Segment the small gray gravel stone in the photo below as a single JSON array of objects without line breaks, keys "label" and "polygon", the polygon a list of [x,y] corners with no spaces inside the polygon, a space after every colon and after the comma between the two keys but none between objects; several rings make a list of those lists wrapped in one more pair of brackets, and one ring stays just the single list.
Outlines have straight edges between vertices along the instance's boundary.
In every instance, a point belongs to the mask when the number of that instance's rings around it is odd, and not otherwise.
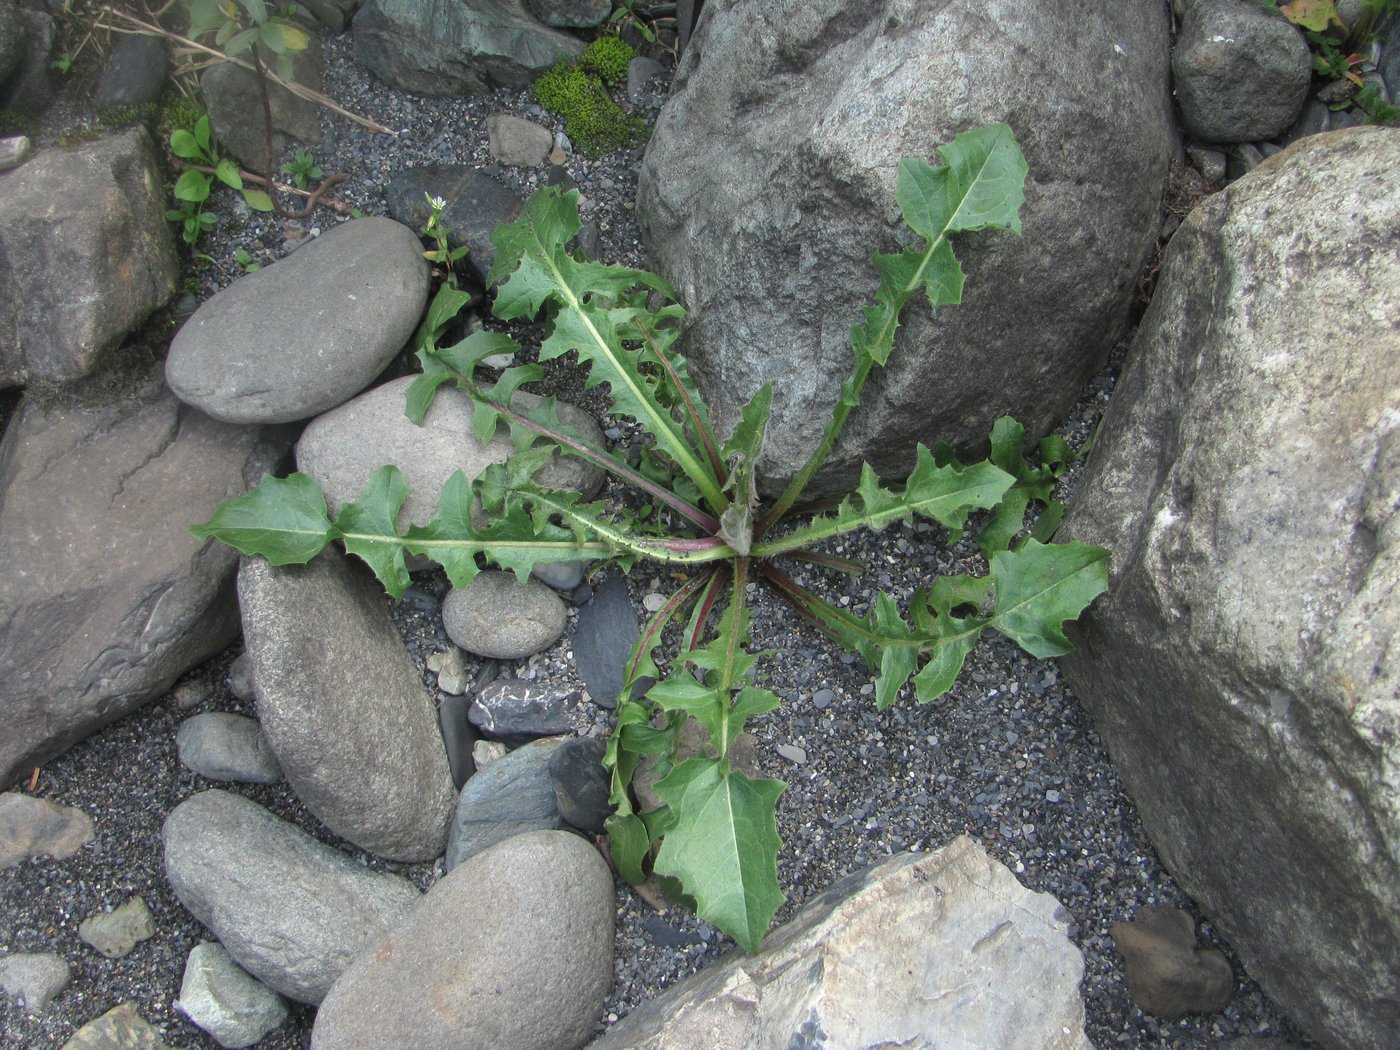
[{"label": "small gray gravel stone", "polygon": [[280,767],[256,719],[230,712],[207,712],[193,716],[182,723],[176,735],[177,749],[181,763],[196,773],[213,780],[265,784],[278,783],[282,778]]},{"label": "small gray gravel stone", "polygon": [[453,588],[443,603],[443,622],[449,637],[462,648],[477,655],[501,659],[522,659],[552,646],[563,634],[567,620],[566,607],[554,591],[532,578],[522,586],[513,573],[489,570],[479,573],[466,588]]},{"label": "small gray gravel stone", "polygon": [[525,167],[537,167],[544,163],[553,143],[552,133],[534,122],[503,113],[494,113],[489,116],[487,122],[490,152],[493,157],[504,164]]},{"label": "small gray gravel stone", "polygon": [[288,1014],[287,1002],[277,993],[239,967],[223,946],[207,940],[191,950],[186,963],[179,998],[173,1005],[176,1010],[226,1048],[243,1048],[251,1046],[286,1021]]},{"label": "small gray gravel stone", "polygon": [[59,955],[52,953],[15,953],[0,957],[0,988],[6,996],[17,1001],[26,1011],[33,1013],[42,1012],[69,983],[71,972],[68,963]]},{"label": "small gray gravel stone", "polygon": [[106,957],[112,959],[124,957],[139,943],[153,937],[156,932],[154,920],[144,898],[138,895],[111,911],[98,913],[88,917],[79,926],[79,937]]}]

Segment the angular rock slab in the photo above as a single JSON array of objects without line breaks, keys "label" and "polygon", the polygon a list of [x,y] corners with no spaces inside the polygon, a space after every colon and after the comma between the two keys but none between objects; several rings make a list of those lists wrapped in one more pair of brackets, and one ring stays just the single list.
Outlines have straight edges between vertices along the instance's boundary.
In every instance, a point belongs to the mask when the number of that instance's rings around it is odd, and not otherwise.
[{"label": "angular rock slab", "polygon": [[150,137],[138,128],[72,149],[43,149],[18,169],[0,176],[0,275],[0,387],[36,382],[64,382],[85,376],[134,329],[174,294],[179,271],[164,210],[162,181]]},{"label": "angular rock slab", "polygon": [[62,1050],[171,1050],[161,1037],[159,1031],[143,1019],[135,1002],[124,1002],[84,1025],[63,1045]]},{"label": "angular rock slab", "polygon": [[182,904],[215,935],[238,964],[276,991],[302,1002],[318,1004],[350,961],[365,947],[397,924],[421,896],[411,882],[401,877],[371,871],[347,855],[321,843],[247,799],[214,788],[191,797],[172,810],[163,827],[165,876]]},{"label": "angular rock slab", "polygon": [[577,59],[585,46],[577,37],[543,25],[526,10],[521,0],[474,0],[470,5],[456,0],[368,0],[355,15],[353,26],[356,60],[393,88],[434,96],[460,96],[481,94],[495,87],[523,88],[556,63]]},{"label": "angular rock slab", "polygon": [[285,1000],[277,993],[239,967],[224,947],[216,942],[203,942],[191,950],[186,962],[179,998],[173,1005],[176,1010],[226,1048],[251,1047],[265,1035],[286,1021],[288,1012]]},{"label": "angular rock slab", "polygon": [[1359,128],[1306,138],[1196,208],[1176,233],[1063,535],[1111,549],[1111,590],[1083,617],[1063,669],[1097,726],[1166,866],[1236,951],[1248,972],[1295,1021],[1328,1046],[1391,1048],[1400,1022],[1400,739],[1400,391],[1400,130]]},{"label": "angular rock slab", "polygon": [[207,519],[221,500],[237,496],[285,455],[289,436],[215,422],[153,386],[140,395],[111,405],[42,408],[24,401],[0,445],[0,623],[0,785],[8,784],[87,735],[167,690],[179,675],[228,646],[238,632],[231,580],[238,555],[222,543],[196,541],[187,526]]},{"label": "angular rock slab", "polygon": [[57,860],[67,859],[93,838],[94,830],[92,819],[79,809],[18,792],[0,793],[0,871],[37,857],[50,857]]},{"label": "angular rock slab", "polygon": [[[256,71],[228,62],[211,65],[200,77],[200,94],[206,105],[215,137],[223,150],[260,173],[267,168],[267,125],[262,104],[262,93]],[[317,145],[322,141],[319,105],[276,84],[267,84],[268,107],[271,113],[273,157],[280,157],[292,143]],[[315,90],[322,89],[323,63],[319,38],[308,35],[309,46],[292,56],[293,79],[299,84]]]},{"label": "angular rock slab", "polygon": [[[400,530],[410,523],[426,526],[437,511],[442,485],[459,469],[471,480],[492,464],[505,462],[513,448],[504,427],[485,445],[476,440],[471,425],[474,403],[466,392],[453,387],[440,388],[419,427],[404,416],[405,396],[415,377],[409,376],[383,383],[314,420],[306,428],[296,446],[297,467],[321,484],[332,515],[360,497],[373,471],[383,464],[397,465],[410,489],[396,521]],[[555,457],[536,477],[541,485],[578,491],[588,500],[602,487],[602,470],[573,457]],[[558,415],[596,447],[603,447],[604,439],[590,415],[572,406],[561,403]],[[535,408],[542,399],[522,391],[513,395],[512,404],[523,412]]]},{"label": "angular rock slab", "polygon": [[834,884],[769,937],[758,956],[733,955],[691,977],[629,1014],[593,1045],[596,1050],[735,1050],[757,1046],[903,1047],[923,1046],[1039,1050],[1091,1050],[1083,1031],[1084,1007],[1077,988],[1083,969],[1082,956],[1066,934],[1068,916],[1051,895],[1031,892],[965,835],[930,854],[901,854]]},{"label": "angular rock slab", "polygon": [[551,756],[560,744],[559,739],[542,739],[522,746],[480,769],[467,780],[459,796],[452,824],[444,864],[451,870],[502,841],[527,832],[557,830],[563,827],[549,768]]},{"label": "angular rock slab", "polygon": [[455,793],[432,702],[389,615],[382,591],[363,567],[328,549],[307,565],[274,568],[261,558],[244,559],[238,576],[245,645],[253,663],[259,721],[285,777],[304,805],[333,832],[378,855],[401,861],[429,861],[441,855],[445,846]]},{"label": "angular rock slab", "polygon": [[388,218],[370,217],[341,223],[295,253],[234,282],[200,306],[173,339],[166,363],[166,381],[179,398],[216,418],[230,422],[288,422],[309,418],[343,403],[366,388],[404,346],[421,318],[428,290],[428,269],[419,239],[412,231]]},{"label": "angular rock slab", "polygon": [[573,1050],[588,1043],[613,980],[614,893],[611,874],[597,850],[569,832],[542,831],[513,837],[457,867],[430,889],[411,913],[391,933],[360,954],[323,1002],[312,1033],[312,1050],[378,1050],[390,1046],[445,1050],[473,1047],[519,1050]]},{"label": "angular rock slab", "polygon": [[853,483],[864,458],[882,475],[902,478],[912,469],[915,443],[946,439],[963,448],[983,445],[996,417],[1010,412],[1038,436],[1057,424],[1125,327],[1140,270],[1158,235],[1160,194],[1176,138],[1168,85],[1168,9],[1157,0],[1081,5],[1027,3],[1023,0],[915,0],[863,5],[844,0],[738,0],[706,9],[647,150],[639,182],[637,215],[652,258],[691,312],[681,346],[725,430],[758,387],[773,381],[775,398],[761,466],[769,488],[793,473],[816,444],[852,364],[847,338],[879,283],[870,256],[906,242],[894,194],[899,159],[948,143],[957,132],[1008,119],[1030,164],[1022,237],[1000,232],[960,238],[955,248],[968,276],[963,303],[930,316],[925,296],[911,300],[890,365],[871,379],[815,489],[830,491]]}]

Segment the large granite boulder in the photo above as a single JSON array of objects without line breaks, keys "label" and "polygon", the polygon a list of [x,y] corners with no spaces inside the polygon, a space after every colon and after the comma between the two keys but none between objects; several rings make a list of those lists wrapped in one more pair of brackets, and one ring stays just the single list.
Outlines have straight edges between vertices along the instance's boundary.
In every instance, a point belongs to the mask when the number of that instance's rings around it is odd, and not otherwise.
[{"label": "large granite boulder", "polygon": [[237,496],[286,454],[290,435],[215,422],[151,384],[142,392],[109,404],[48,406],[26,399],[0,442],[0,611],[0,785],[6,785],[90,733],[165,691],[179,675],[223,649],[237,636],[238,620],[232,585],[238,554],[222,544],[195,540],[187,526],[208,518],[220,501]]},{"label": "large granite boulder", "polygon": [[71,149],[44,149],[15,170],[0,175],[0,387],[77,379],[92,372],[101,358],[174,294],[178,273],[154,150],[144,129],[137,128]]},{"label": "large granite boulder", "polygon": [[430,861],[443,854],[456,795],[432,702],[391,619],[381,589],[364,566],[331,549],[304,566],[273,567],[260,557],[243,560],[238,579],[245,647],[251,659],[260,725],[290,785],[307,808],[333,832],[376,854],[399,861]]},{"label": "large granite boulder", "polygon": [[368,0],[354,16],[353,28],[356,59],[392,88],[433,96],[480,95],[495,87],[521,88],[558,62],[579,58],[585,45],[577,38],[538,22],[520,0]]},{"label": "large granite boulder", "polygon": [[847,338],[877,286],[871,253],[894,250],[905,238],[894,196],[897,162],[906,155],[927,156],[959,132],[1002,120],[1010,123],[1030,164],[1022,236],[981,234],[956,245],[969,279],[962,306],[944,308],[931,320],[923,297],[909,309],[889,369],[873,377],[819,486],[827,490],[854,479],[863,458],[883,474],[902,476],[912,468],[914,443],[944,438],[967,448],[984,441],[994,419],[1009,411],[1040,435],[1060,420],[1124,328],[1140,270],[1157,234],[1159,200],[1175,138],[1168,84],[1168,8],[1157,0],[1067,5],[1003,0],[709,0],[646,154],[638,194],[638,219],[655,262],[693,314],[681,345],[724,427],[759,385],[772,381],[776,390],[763,467],[769,487],[797,469],[823,430],[851,361]]},{"label": "large granite boulder", "polygon": [[994,1047],[1000,1050],[1089,1050],[1078,983],[1084,967],[1080,953],[1066,933],[1069,916],[1051,895],[1025,890],[1008,869],[965,836],[930,854],[903,853],[845,879],[808,903],[794,918],[770,935],[761,954],[752,957],[736,954],[678,983],[669,992],[637,1008],[593,1045],[594,1050],[739,1050],[750,1047]]},{"label": "large granite boulder", "polygon": [[1329,1047],[1392,1048],[1400,1025],[1400,661],[1400,322],[1400,130],[1360,128],[1304,139],[1198,207],[1178,229],[1064,533],[1113,550],[1112,586],[1075,632],[1076,651],[1062,660],[1069,679],[1091,714],[1167,867],[1236,950],[1249,972],[1279,1005]]}]

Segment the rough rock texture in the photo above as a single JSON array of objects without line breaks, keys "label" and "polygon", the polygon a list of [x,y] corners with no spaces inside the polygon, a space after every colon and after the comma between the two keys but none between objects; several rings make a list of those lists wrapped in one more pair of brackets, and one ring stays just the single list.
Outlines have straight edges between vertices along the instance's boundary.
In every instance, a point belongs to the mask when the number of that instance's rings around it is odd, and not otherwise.
[{"label": "rough rock texture", "polygon": [[[219,63],[209,68],[200,78],[200,94],[208,109],[211,126],[221,148],[261,174],[268,168],[266,125],[261,93],[256,72],[230,63]],[[313,144],[321,142],[320,105],[294,94],[279,85],[268,83],[268,101],[272,119],[272,156],[278,159],[292,143]],[[300,84],[318,91],[322,87],[323,65],[319,40],[308,35],[309,46],[293,58],[294,80]]]},{"label": "rough rock texture", "polygon": [[1216,1013],[1227,1008],[1234,991],[1234,976],[1228,960],[1217,948],[1198,948],[1194,920],[1188,912],[1165,905],[1142,908],[1131,923],[1114,923],[1108,930],[1124,963],[1124,974],[1134,1003],[1145,1012],[1160,1017],[1172,1019],[1191,1013]]},{"label": "rough rock texture", "polygon": [[196,794],[176,807],[165,821],[163,832],[166,877],[182,904],[217,937],[239,965],[274,989],[298,1001],[318,1004],[357,952],[393,927],[419,898],[418,890],[403,877],[370,871],[354,859],[319,842],[250,801],[219,789]]},{"label": "rough rock texture", "polygon": [[444,627],[449,637],[464,650],[485,657],[509,660],[522,659],[548,648],[562,636],[567,623],[567,613],[563,602],[552,589],[531,577],[522,584],[513,572],[486,570],[477,574],[465,588],[453,588],[443,602],[442,613]]},{"label": "rough rock texture", "polygon": [[44,149],[18,168],[0,176],[0,387],[72,380],[91,373],[101,358],[174,294],[178,274],[154,151],[145,130],[137,128],[71,149]]},{"label": "rough rock texture", "polygon": [[449,870],[504,840],[524,832],[562,829],[563,823],[557,807],[553,780],[549,771],[550,758],[561,742],[557,739],[544,739],[522,746],[478,771],[468,779],[458,799],[444,862]]},{"label": "rough rock texture", "polygon": [[432,96],[477,95],[497,86],[520,88],[556,63],[577,58],[583,52],[583,41],[566,33],[545,27],[528,12],[521,0],[474,0],[470,5],[456,0],[368,0],[356,15],[353,24],[356,59],[391,87]]},{"label": "rough rock texture", "polygon": [[84,1025],[63,1046],[62,1050],[171,1050],[157,1031],[141,1016],[135,1002],[124,1002]]},{"label": "rough rock texture", "polygon": [[[453,387],[440,388],[420,427],[404,417],[405,393],[415,378],[411,376],[384,383],[309,423],[296,447],[297,468],[315,479],[323,487],[332,516],[347,502],[358,500],[373,470],[387,463],[400,468],[410,490],[397,519],[400,529],[410,523],[426,525],[436,512],[443,483],[459,468],[471,480],[489,465],[506,461],[513,447],[504,426],[486,446],[477,441],[472,430],[473,402],[467,393]],[[599,490],[604,476],[599,469],[574,457],[557,457],[537,475],[541,485],[578,491],[587,499]],[[573,406],[560,404],[560,416],[601,448],[605,441],[591,417]],[[512,397],[512,404],[525,411],[541,403],[539,397],[522,391]]]},{"label": "rough rock texture", "polygon": [[595,1050],[732,1050],[756,1046],[809,1047],[995,1047],[999,1050],[1091,1050],[1083,1031],[1084,1007],[1077,989],[1083,966],[1079,951],[1066,935],[1067,915],[1051,895],[1029,891],[970,839],[963,836],[931,854],[900,854],[834,885],[769,936],[759,956],[735,955],[696,974],[631,1013],[594,1044]]},{"label": "rough rock texture", "polygon": [[69,964],[61,957],[52,953],[12,953],[0,957],[0,991],[31,1013],[42,1012],[49,1004],[69,983],[71,975]]},{"label": "rough rock texture", "polygon": [[221,500],[238,496],[285,455],[287,436],[218,423],[184,406],[153,384],[140,395],[109,405],[42,408],[26,399],[0,444],[0,598],[0,784],[6,785],[90,733],[165,691],[180,674],[225,648],[238,632],[231,584],[237,553],[221,544],[195,540],[187,526],[207,519]]},{"label": "rough rock texture", "polygon": [[1174,236],[1152,306],[1143,322],[1063,535],[1113,550],[1111,590],[1083,619],[1064,669],[1099,730],[1165,864],[1238,953],[1251,976],[1298,1022],[1330,1047],[1389,1048],[1400,1025],[1400,701],[1396,640],[1400,627],[1400,356],[1400,269],[1394,250],[1400,230],[1400,130],[1360,128],[1305,139],[1197,208]]},{"label": "rough rock texture", "polygon": [[286,1020],[288,1013],[285,999],[242,969],[218,942],[203,942],[191,950],[184,971],[179,998],[173,1005],[176,1010],[227,1048],[241,1048],[251,1046]]},{"label": "rough rock texture", "polygon": [[380,216],[344,222],[286,258],[241,278],[203,303],[173,339],[166,364],[166,380],[177,396],[214,417],[231,422],[287,422],[309,418],[345,402],[370,384],[408,341],[421,317],[428,293],[428,269],[419,239],[410,229]]},{"label": "rough rock texture", "polygon": [[580,27],[585,28],[598,26],[608,18],[612,8],[611,0],[526,0],[527,7],[541,22],[548,26],[564,28]]},{"label": "rough rock texture", "polygon": [[1181,21],[1172,55],[1173,88],[1186,132],[1206,141],[1225,143],[1251,142],[1272,137],[1288,129],[1298,117],[1308,93],[1312,75],[1310,50],[1300,30],[1278,15],[1245,0],[1200,0],[1189,7]]},{"label": "rough rock texture", "polygon": [[304,805],[333,832],[376,854],[400,861],[428,861],[442,855],[455,794],[432,700],[421,681],[386,608],[382,591],[362,565],[328,549],[307,565],[275,568],[259,557],[244,559],[238,577],[246,651],[252,656],[259,720],[286,778]]},{"label": "rough rock texture", "polygon": [[169,62],[164,41],[158,37],[133,34],[119,37],[114,43],[96,91],[96,102],[99,107],[140,106],[157,103],[168,76]]},{"label": "rough rock texture", "polygon": [[1167,80],[1167,8],[1157,0],[1064,5],[1007,0],[709,0],[645,156],[638,193],[638,217],[653,258],[693,314],[681,346],[725,427],[763,382],[776,385],[764,461],[768,484],[793,472],[817,441],[851,364],[847,336],[877,287],[871,253],[895,249],[904,235],[894,196],[897,162],[909,154],[927,156],[959,132],[1002,120],[1010,122],[1030,165],[1022,237],[985,233],[956,245],[968,278],[963,304],[930,317],[923,298],[909,308],[890,367],[869,382],[820,487],[854,480],[862,457],[883,474],[903,476],[912,468],[914,444],[944,438],[966,448],[982,443],[996,418],[1009,411],[1037,436],[1058,422],[1124,327],[1140,271],[1157,233],[1159,199],[1175,137]]},{"label": "rough rock texture", "polygon": [[394,931],[361,954],[334,987],[317,1014],[312,1050],[379,1050],[390,1045],[437,1050],[475,1047],[520,1050],[574,1050],[589,1041],[613,978],[614,894],[610,871],[595,848],[570,833],[543,831],[514,837],[462,864],[437,883]]},{"label": "rough rock texture", "polygon": [[37,857],[49,857],[60,860],[70,857],[93,838],[94,830],[92,819],[79,809],[18,792],[0,793],[0,871]]},{"label": "rough rock texture", "polygon": [[98,912],[83,920],[78,929],[79,938],[108,958],[120,958],[128,954],[138,944],[153,937],[156,932],[154,920],[142,896],[135,896],[111,911]]},{"label": "rough rock texture", "polygon": [[344,30],[349,25],[355,10],[359,5],[360,0],[302,0],[302,6],[306,7],[319,21],[338,32]]}]

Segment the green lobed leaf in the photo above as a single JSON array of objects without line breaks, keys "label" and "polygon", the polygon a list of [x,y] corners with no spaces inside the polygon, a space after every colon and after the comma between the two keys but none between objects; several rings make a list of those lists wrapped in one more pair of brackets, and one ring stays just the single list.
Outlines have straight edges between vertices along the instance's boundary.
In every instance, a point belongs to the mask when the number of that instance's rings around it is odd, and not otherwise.
[{"label": "green lobed leaf", "polygon": [[399,536],[397,518],[408,492],[408,486],[400,470],[394,465],[384,465],[374,472],[359,500],[343,505],[335,523],[348,552],[359,557],[369,565],[388,593],[397,600],[411,583],[405,562],[404,542]]},{"label": "green lobed leaf", "polygon": [[999,552],[992,557],[990,576],[996,588],[995,608],[989,624],[1037,658],[1062,655],[1072,648],[1063,632],[1063,622],[1074,619],[1108,586],[1108,551],[1081,543],[1043,544],[1030,538],[1019,550]]},{"label": "green lobed leaf", "polygon": [[749,952],[756,951],[773,917],[785,898],[777,883],[777,855],[780,845],[775,816],[777,800],[786,786],[783,781],[751,778],[730,769],[721,760],[701,757],[680,762],[655,787],[656,796],[668,805],[675,821],[666,831],[653,868],[658,874],[673,876],[696,901],[699,916],[732,937]]},{"label": "green lobed leaf", "polygon": [[242,496],[222,502],[207,522],[191,527],[191,532],[201,539],[216,538],[248,555],[261,555],[274,565],[305,564],[339,534],[329,518],[325,499],[319,485],[307,475],[295,473],[282,480],[265,473],[257,486]]}]

